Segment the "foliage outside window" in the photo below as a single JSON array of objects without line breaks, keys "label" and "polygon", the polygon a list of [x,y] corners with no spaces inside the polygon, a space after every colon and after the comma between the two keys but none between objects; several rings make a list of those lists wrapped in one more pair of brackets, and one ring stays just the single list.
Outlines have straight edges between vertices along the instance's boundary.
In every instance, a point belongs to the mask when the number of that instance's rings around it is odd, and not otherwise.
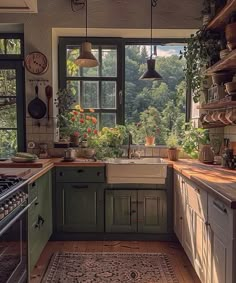
[{"label": "foliage outside window", "polygon": [[[22,74],[19,66],[22,65],[21,61],[19,60],[22,56],[22,39],[18,38],[11,38],[8,36],[4,38],[0,36],[0,157],[4,158],[10,156],[14,154],[18,148],[22,150],[22,146],[24,141],[23,132],[23,115],[22,104],[18,103],[19,101],[23,102],[22,95],[22,90],[20,87],[23,81],[19,81],[23,77],[19,76],[19,72]],[[20,105],[19,109],[18,110],[17,105]],[[19,137],[19,132],[22,134]]]},{"label": "foliage outside window", "polygon": [[[60,88],[66,88],[74,100],[74,103],[81,105],[85,112],[89,112],[89,108],[93,108],[98,122],[98,128],[109,127],[114,127],[115,124],[120,124],[125,121],[125,124],[133,135],[133,143],[144,143],[144,139],[145,131],[138,129],[137,124],[150,106],[156,111],[158,119],[155,123],[156,144],[164,144],[168,136],[172,133],[176,133],[179,140],[182,136],[183,126],[185,122],[185,105],[186,87],[183,70],[185,65],[185,60],[179,60],[179,53],[184,47],[177,44],[173,46],[157,46],[159,54],[156,60],[156,68],[163,78],[162,82],[156,81],[150,82],[139,80],[139,78],[146,69],[146,61],[149,56],[149,46],[144,44],[124,44],[122,49],[120,44],[102,44],[107,39],[99,39],[99,43],[93,43],[93,53],[101,64],[97,67],[93,68],[80,68],[74,64],[74,60],[78,57],[80,48],[79,39],[62,38],[59,45],[60,61]],[[122,69],[126,70],[122,76]],[[120,90],[124,90],[121,96]],[[119,40],[125,42],[125,40],[121,39]]]}]

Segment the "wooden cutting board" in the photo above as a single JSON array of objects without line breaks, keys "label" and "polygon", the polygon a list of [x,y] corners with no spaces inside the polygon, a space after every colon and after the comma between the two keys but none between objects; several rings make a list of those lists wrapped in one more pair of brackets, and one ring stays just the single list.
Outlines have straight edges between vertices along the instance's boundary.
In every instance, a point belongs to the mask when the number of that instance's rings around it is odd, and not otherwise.
[{"label": "wooden cutting board", "polygon": [[2,161],[0,161],[0,168],[42,168],[48,165],[52,161],[49,159],[38,159],[37,161],[33,162],[28,162],[20,163],[14,162],[10,160]]},{"label": "wooden cutting board", "polygon": [[31,173],[31,169],[29,168],[25,169],[17,168],[1,168],[0,171],[0,177],[4,178],[5,177],[23,177]]}]

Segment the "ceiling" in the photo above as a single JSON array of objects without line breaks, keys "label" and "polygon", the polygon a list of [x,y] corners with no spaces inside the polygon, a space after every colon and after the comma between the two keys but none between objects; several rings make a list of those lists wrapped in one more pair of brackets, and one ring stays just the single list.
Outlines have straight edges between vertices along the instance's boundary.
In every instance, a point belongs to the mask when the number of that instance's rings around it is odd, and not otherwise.
[{"label": "ceiling", "polygon": [[37,0],[0,0],[0,13],[37,13]]}]

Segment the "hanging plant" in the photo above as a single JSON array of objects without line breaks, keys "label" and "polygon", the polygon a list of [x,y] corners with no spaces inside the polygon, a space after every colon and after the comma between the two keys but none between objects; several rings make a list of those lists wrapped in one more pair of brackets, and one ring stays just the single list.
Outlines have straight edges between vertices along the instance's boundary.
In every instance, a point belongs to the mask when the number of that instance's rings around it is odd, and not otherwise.
[{"label": "hanging plant", "polygon": [[187,44],[184,48],[184,52],[180,51],[180,59],[184,58],[186,61],[186,65],[184,69],[186,81],[191,90],[193,94],[193,98],[194,102],[198,102],[201,92],[203,89],[202,84],[205,77],[204,73],[205,69],[216,63],[220,59],[219,55],[221,44],[220,40],[221,36],[219,33],[214,32],[207,30],[203,28],[199,30],[188,39],[187,40]]}]

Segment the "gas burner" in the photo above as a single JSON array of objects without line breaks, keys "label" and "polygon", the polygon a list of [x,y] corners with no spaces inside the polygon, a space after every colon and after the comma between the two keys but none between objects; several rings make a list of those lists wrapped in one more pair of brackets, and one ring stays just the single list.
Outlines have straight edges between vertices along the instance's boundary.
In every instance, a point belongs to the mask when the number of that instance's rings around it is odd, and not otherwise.
[{"label": "gas burner", "polygon": [[16,185],[21,182],[22,182],[22,179],[21,178],[7,177],[3,177],[5,178],[0,178],[0,197],[3,193],[4,194],[10,190]]}]

